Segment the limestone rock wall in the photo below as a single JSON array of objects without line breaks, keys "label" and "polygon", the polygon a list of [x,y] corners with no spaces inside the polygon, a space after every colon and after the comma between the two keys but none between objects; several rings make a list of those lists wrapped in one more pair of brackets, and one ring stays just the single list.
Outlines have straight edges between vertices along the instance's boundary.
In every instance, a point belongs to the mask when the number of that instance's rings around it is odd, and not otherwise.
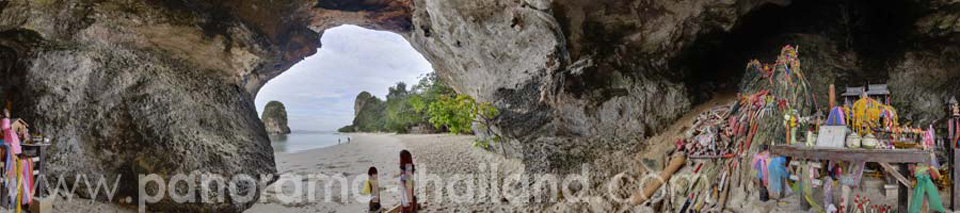
[{"label": "limestone rock wall", "polygon": [[958,4],[952,2],[915,0],[874,3],[866,1],[743,1],[721,0],[655,1],[650,0],[622,1],[556,1],[540,0],[504,1],[415,0],[410,40],[458,90],[502,107],[504,115],[496,128],[511,140],[503,144],[509,155],[523,159],[531,171],[565,171],[586,162],[600,162],[606,154],[643,149],[646,138],[656,134],[693,105],[710,98],[713,94],[735,91],[746,62],[753,57],[768,61],[785,44],[800,46],[804,65],[817,93],[825,96],[828,83],[841,87],[889,81],[898,107],[903,109],[906,118],[917,123],[930,123],[940,117],[943,98],[958,94],[956,60],[956,22]]},{"label": "limestone rock wall", "polygon": [[[187,2],[173,1],[83,1],[59,0],[41,1],[14,0],[0,2],[0,84],[3,100],[12,102],[13,114],[31,122],[35,130],[52,139],[47,163],[50,179],[64,174],[70,184],[84,175],[89,178],[107,177],[106,183],[112,183],[118,176],[120,188],[112,201],[137,200],[139,174],[158,174],[166,180],[177,174],[212,173],[229,178],[242,174],[258,177],[276,173],[273,151],[253,104],[254,94],[268,76],[277,74],[316,50],[319,34],[294,18],[274,15],[300,6],[287,1],[272,2],[222,1]],[[241,211],[253,203],[234,203],[228,195],[227,202],[208,204],[199,203],[175,204],[169,198],[147,206],[149,211]],[[258,189],[251,185],[240,185],[241,189],[258,197]],[[78,195],[86,197],[84,181],[79,181]],[[156,188],[147,188],[148,194],[156,194]],[[98,199],[107,199],[102,192]],[[264,181],[273,181],[268,175]]]}]

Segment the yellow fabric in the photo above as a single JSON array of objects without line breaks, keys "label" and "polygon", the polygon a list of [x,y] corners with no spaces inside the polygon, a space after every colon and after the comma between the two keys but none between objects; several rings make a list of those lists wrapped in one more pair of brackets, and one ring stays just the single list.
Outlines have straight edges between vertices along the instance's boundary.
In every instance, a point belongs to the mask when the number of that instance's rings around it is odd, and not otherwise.
[{"label": "yellow fabric", "polygon": [[21,213],[21,209],[22,207],[21,203],[23,191],[22,184],[23,179],[22,174],[24,173],[18,171],[23,171],[22,170],[22,162],[14,158],[16,163],[15,171],[19,172],[16,172],[17,184],[16,186],[17,190],[17,196],[14,205],[16,205],[16,213]]},{"label": "yellow fabric", "polygon": [[[888,126],[893,127],[899,127],[897,111],[891,106],[883,104],[876,100],[871,98],[862,98],[853,104],[852,109],[845,109],[845,111],[850,113],[848,119],[848,121],[854,131],[860,135],[865,135],[869,133],[873,133],[873,128],[883,128],[882,123],[884,123]],[[889,116],[881,118],[881,116],[885,111]]]},{"label": "yellow fabric", "polygon": [[812,187],[813,185],[812,181],[810,178],[810,174],[811,172],[808,164],[804,163],[801,173],[801,183],[803,195],[805,200],[814,208],[816,212],[824,212],[821,205],[817,204],[813,198],[812,199],[813,191]]},{"label": "yellow fabric", "polygon": [[925,165],[921,164],[917,166],[916,165],[914,174],[923,174],[928,172],[929,171],[929,167]]},{"label": "yellow fabric", "polygon": [[366,180],[368,181],[365,181],[363,189],[361,192],[362,195],[369,195],[371,193],[372,189],[371,185],[370,180]]}]

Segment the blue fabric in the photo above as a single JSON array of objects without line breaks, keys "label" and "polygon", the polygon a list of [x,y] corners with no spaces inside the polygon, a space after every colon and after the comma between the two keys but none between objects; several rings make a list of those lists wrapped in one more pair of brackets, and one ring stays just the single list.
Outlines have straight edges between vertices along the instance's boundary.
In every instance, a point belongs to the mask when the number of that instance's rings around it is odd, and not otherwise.
[{"label": "blue fabric", "polygon": [[830,113],[827,118],[826,125],[845,125],[845,115],[843,111],[842,107],[834,107],[836,108],[831,109]]},{"label": "blue fabric", "polygon": [[769,182],[769,190],[771,194],[779,194],[783,188],[782,185],[783,180],[789,177],[789,175],[785,166],[786,160],[784,156],[778,156],[773,158],[768,166],[769,174],[768,180]]}]

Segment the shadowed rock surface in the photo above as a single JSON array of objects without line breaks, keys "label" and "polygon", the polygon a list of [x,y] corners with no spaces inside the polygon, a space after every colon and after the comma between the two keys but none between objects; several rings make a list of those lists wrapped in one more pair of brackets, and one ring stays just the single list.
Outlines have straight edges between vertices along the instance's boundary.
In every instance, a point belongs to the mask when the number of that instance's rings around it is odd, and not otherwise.
[{"label": "shadowed rock surface", "polygon": [[[495,129],[509,140],[502,144],[510,157],[522,159],[529,171],[554,172],[574,171],[582,163],[591,163],[603,173],[630,170],[625,156],[657,141],[644,142],[698,103],[717,92],[734,91],[748,58],[771,56],[785,44],[797,45],[816,93],[825,94],[827,82],[841,86],[887,81],[903,118],[922,124],[941,118],[944,97],[960,94],[960,20],[960,3],[945,0],[841,1],[672,0],[554,1],[545,0],[491,1],[461,0],[272,1],[230,0],[193,2],[164,0],[138,1],[14,0],[0,2],[0,72],[3,97],[13,102],[13,114],[23,117],[53,138],[50,173],[122,175],[120,197],[136,195],[136,173],[157,173],[164,176],[197,170],[225,175],[276,173],[267,134],[254,109],[253,98],[264,83],[317,50],[321,31],[345,23],[402,34],[433,64],[438,73],[458,91],[495,104],[503,114]],[[250,204],[213,204],[173,205],[167,200],[148,207],[152,210],[185,211],[190,210],[239,211]]]},{"label": "shadowed rock surface", "polygon": [[[53,139],[49,150],[48,177],[67,176],[67,182],[74,183],[79,175],[95,178],[104,175],[110,185],[119,176],[119,189],[113,200],[120,203],[128,197],[137,200],[139,174],[156,174],[167,180],[176,174],[211,173],[231,178],[242,173],[256,178],[276,173],[273,152],[266,133],[254,107],[254,95],[266,78],[274,76],[316,50],[319,34],[308,28],[306,22],[279,14],[305,7],[295,2],[237,1],[33,1],[0,1],[0,71],[4,76],[0,82],[3,98],[13,103],[13,114],[30,121],[38,131]],[[178,205],[169,198],[146,206],[149,211],[238,211],[248,208],[253,202],[232,202],[234,197],[226,196],[226,202],[202,204],[197,201]],[[248,200],[258,199],[258,190],[254,185],[241,183],[239,195],[249,195]],[[89,197],[81,180],[78,195]],[[156,187],[147,187],[147,194],[156,194]],[[187,192],[187,184],[180,184],[177,190]],[[107,199],[102,191],[98,199]],[[267,176],[261,181],[273,181]],[[213,196],[225,196],[214,191]]]},{"label": "shadowed rock surface", "polygon": [[289,127],[287,123],[287,113],[284,106],[281,102],[277,101],[270,101],[265,106],[260,120],[264,123],[266,131],[270,134],[288,134],[291,132]]}]

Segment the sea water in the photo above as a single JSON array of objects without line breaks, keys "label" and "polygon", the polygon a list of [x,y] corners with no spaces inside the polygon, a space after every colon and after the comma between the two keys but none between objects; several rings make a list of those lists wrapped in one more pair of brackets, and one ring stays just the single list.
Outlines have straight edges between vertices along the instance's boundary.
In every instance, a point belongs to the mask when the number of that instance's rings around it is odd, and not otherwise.
[{"label": "sea water", "polygon": [[280,153],[291,153],[337,145],[339,140],[340,143],[347,143],[348,135],[335,132],[317,131],[301,131],[293,130],[290,134],[282,135],[271,135],[270,140],[275,152]]}]

